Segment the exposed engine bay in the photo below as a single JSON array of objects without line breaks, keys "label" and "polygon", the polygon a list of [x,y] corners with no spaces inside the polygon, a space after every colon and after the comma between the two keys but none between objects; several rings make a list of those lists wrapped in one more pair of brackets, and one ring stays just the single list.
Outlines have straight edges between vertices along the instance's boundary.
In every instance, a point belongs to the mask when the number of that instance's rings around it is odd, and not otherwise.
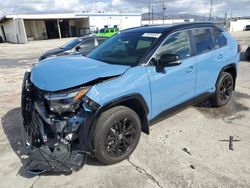
[{"label": "exposed engine bay", "polygon": [[31,72],[26,72],[24,78],[22,92],[22,104],[21,104],[23,120],[23,138],[25,146],[29,154],[29,159],[26,165],[26,169],[33,174],[39,174],[47,171],[62,172],[70,172],[79,170],[84,165],[88,155],[93,154],[93,149],[91,143],[91,130],[90,126],[93,120],[93,115],[99,106],[92,100],[84,96],[88,89],[87,87],[79,88],[66,93],[59,93],[55,94],[43,91],[37,88],[30,80]]}]

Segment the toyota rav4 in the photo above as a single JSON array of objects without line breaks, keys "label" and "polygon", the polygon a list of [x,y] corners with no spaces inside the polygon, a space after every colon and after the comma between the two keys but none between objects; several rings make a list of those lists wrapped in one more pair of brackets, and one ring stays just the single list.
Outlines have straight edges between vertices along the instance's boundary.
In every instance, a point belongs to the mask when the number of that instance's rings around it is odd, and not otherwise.
[{"label": "toyota rav4", "polygon": [[101,162],[105,164],[111,164],[119,162],[128,157],[135,149],[139,141],[141,132],[149,134],[149,126],[161,120],[177,109],[187,105],[198,103],[209,99],[214,106],[219,107],[224,105],[229,101],[235,86],[239,61],[239,46],[230,34],[210,23],[186,23],[188,24],[145,26],[126,30],[110,38],[85,57],[60,57],[47,59],[34,66],[30,72],[26,72],[24,77],[22,95],[23,137],[25,145],[29,151],[30,159],[27,167],[31,172],[40,173],[46,171],[68,171],[77,170],[82,167],[88,155],[94,156]]}]

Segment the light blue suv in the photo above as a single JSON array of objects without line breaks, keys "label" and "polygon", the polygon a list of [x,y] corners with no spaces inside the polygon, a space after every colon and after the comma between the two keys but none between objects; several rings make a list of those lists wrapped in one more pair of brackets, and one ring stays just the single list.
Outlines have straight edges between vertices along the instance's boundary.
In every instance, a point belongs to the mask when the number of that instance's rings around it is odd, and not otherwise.
[{"label": "light blue suv", "polygon": [[61,57],[45,60],[33,67],[32,71],[25,73],[22,96],[23,134],[24,142],[30,153],[30,161],[27,168],[33,172],[40,173],[46,171],[65,171],[78,170],[84,163],[88,154],[94,156],[104,164],[111,164],[121,161],[126,158],[132,153],[139,141],[141,132],[149,134],[149,125],[157,122],[168,116],[176,110],[184,106],[201,102],[209,99],[214,106],[223,106],[228,102],[235,86],[239,61],[239,47],[236,41],[226,32],[210,23],[189,23],[169,26],[162,25],[139,27],[126,30],[110,38],[94,50],[86,57]]}]

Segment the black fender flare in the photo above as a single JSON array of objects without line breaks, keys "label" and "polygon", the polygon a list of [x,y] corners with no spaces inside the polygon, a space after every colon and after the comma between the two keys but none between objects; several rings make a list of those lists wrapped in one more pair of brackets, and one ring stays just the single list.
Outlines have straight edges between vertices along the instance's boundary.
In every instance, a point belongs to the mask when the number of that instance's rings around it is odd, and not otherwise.
[{"label": "black fender flare", "polygon": [[220,76],[222,72],[224,72],[228,69],[233,68],[235,70],[235,74],[234,77],[235,75],[234,80],[234,88],[232,89],[235,89],[235,85],[237,76],[237,67],[236,63],[232,63],[230,64],[229,64],[223,67],[222,68],[219,73],[216,81],[216,85],[215,85],[217,88],[217,84]]},{"label": "black fender flare", "polygon": [[138,114],[141,120],[142,126],[142,131],[147,134],[149,134],[149,125],[147,116],[149,112],[149,109],[147,104],[142,96],[138,93],[134,93],[132,94],[126,95],[115,99],[108,102],[98,108],[92,115],[93,118],[92,119],[91,125],[88,134],[88,140],[91,141],[92,149],[94,152],[94,146],[92,140],[94,133],[95,130],[97,125],[97,121],[101,114],[105,111],[115,106],[120,105],[125,105],[133,101],[137,101],[137,104],[140,104],[142,108],[142,112],[139,114]]}]

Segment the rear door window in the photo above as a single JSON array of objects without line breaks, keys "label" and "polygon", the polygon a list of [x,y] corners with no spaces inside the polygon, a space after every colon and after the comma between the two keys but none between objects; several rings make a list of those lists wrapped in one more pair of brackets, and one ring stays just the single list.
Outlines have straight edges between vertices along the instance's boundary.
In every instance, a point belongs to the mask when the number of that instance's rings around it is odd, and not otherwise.
[{"label": "rear door window", "polygon": [[214,38],[215,48],[219,48],[227,45],[227,40],[225,36],[224,36],[222,32],[217,29],[212,29],[212,33]]},{"label": "rear door window", "polygon": [[211,31],[209,28],[202,28],[200,29],[196,29],[192,30],[192,33],[194,38],[196,50],[197,55],[208,52],[214,49],[214,45],[212,36]]}]

